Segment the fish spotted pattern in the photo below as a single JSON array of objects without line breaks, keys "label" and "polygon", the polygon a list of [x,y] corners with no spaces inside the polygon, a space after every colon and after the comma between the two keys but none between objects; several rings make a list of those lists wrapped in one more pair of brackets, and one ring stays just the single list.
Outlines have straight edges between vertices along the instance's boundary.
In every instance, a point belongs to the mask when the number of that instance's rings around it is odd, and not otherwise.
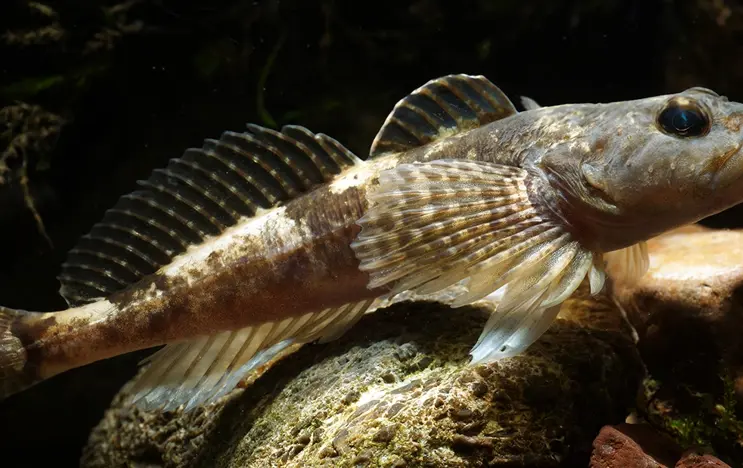
[{"label": "fish spotted pattern", "polygon": [[522,98],[525,110],[519,113],[505,94],[483,76],[450,75],[428,82],[398,102],[373,141],[368,158],[360,159],[330,137],[294,125],[275,131],[249,124],[245,132],[224,132],[218,140],[207,139],[201,149],[190,149],[141,183],[142,188],[121,198],[70,253],[60,275],[61,293],[71,307],[57,312],[28,312],[0,307],[0,397],[5,397],[67,370],[124,353],[166,345],[147,359],[148,367],[136,379],[131,402],[145,409],[189,409],[212,402],[234,389],[238,383],[306,343],[329,341],[341,335],[364,315],[410,292],[423,297],[456,287],[453,308],[487,297],[498,297],[498,305],[471,351],[473,364],[503,359],[522,353],[550,327],[561,305],[586,278],[594,294],[602,289],[608,266],[627,282],[643,276],[648,264],[645,240],[671,229],[700,220],[743,201],[743,106],[704,88],[691,88],[680,93],[604,104],[567,104],[543,108],[530,98]]}]

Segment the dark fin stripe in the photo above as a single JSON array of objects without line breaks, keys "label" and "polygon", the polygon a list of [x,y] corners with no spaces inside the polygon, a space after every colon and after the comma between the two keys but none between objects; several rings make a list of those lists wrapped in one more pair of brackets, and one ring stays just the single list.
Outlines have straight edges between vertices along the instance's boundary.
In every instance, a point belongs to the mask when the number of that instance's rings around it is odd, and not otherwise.
[{"label": "dark fin stripe", "polygon": [[[160,212],[161,214],[172,217],[179,221],[182,225],[193,233],[193,235],[201,239],[207,236],[207,233],[200,228],[194,221],[187,219],[175,210],[164,206],[155,197],[148,197],[141,192],[134,192],[125,195],[121,198],[125,198],[133,202],[139,202],[152,208]],[[176,198],[185,205],[186,205],[186,202],[180,198]]]},{"label": "dark fin stripe", "polygon": [[466,131],[515,114],[517,110],[505,94],[485,77],[460,74],[445,76],[428,82],[397,103],[375,138],[370,151],[371,158],[389,152],[400,152],[425,145],[440,138]]},{"label": "dark fin stripe", "polygon": [[[96,234],[96,232],[106,230],[113,231],[113,234],[119,236],[127,236],[135,240],[129,239],[129,243],[139,241],[142,249],[146,246],[158,254],[164,255],[168,257],[174,255],[175,250],[165,245],[160,243],[155,239],[114,222],[102,222],[95,226],[89,235],[83,236],[83,238],[93,240],[100,240],[105,239],[112,245],[127,245],[122,242],[118,242],[116,239]],[[156,264],[161,264],[150,255],[145,254],[139,248],[131,247],[132,252],[141,252],[143,253],[139,254],[142,258],[150,258]]]},{"label": "dark fin stripe", "polygon": [[224,229],[224,222],[230,223],[229,216],[221,208],[219,203],[213,202],[203,193],[212,189],[209,185],[203,183],[196,188],[192,187],[199,178],[198,174],[189,174],[193,183],[184,183],[181,177],[172,177],[167,169],[160,169],[154,170],[149,180],[138,182],[143,186],[150,189],[147,193],[167,204],[175,204],[179,211],[194,224],[199,224],[212,234]]},{"label": "dark fin stripe", "polygon": [[[204,151],[208,156],[221,164],[228,169],[228,173],[232,173],[236,174],[238,179],[243,180],[245,184],[244,190],[248,191],[252,189],[256,191],[264,201],[260,203],[261,207],[274,205],[282,198],[282,194],[268,184],[265,183],[257,177],[261,171],[266,171],[260,165],[252,164],[248,158],[244,161],[239,160],[244,157],[241,151],[237,148],[230,145],[222,145],[220,153],[207,146],[211,141],[206,141]],[[224,157],[221,153],[227,154],[229,157]],[[267,172],[262,178],[268,177]],[[237,161],[241,161],[239,166]]]},{"label": "dark fin stripe", "polygon": [[322,134],[314,135],[304,128],[297,126],[288,126],[284,128],[286,134],[298,142],[298,146],[305,154],[314,167],[320,174],[323,179],[328,179],[337,174],[340,168],[355,164],[360,161],[355,155],[329,136]]},{"label": "dark fin stripe", "polygon": [[194,161],[190,161],[182,159],[173,159],[172,163],[174,167],[183,166],[182,170],[197,177],[199,175],[214,183],[215,190],[221,189],[225,194],[221,200],[225,205],[226,210],[228,203],[232,205],[230,214],[236,219],[247,212],[251,215],[257,211],[259,206],[255,199],[248,194],[236,188],[232,185],[217,172],[210,171]]},{"label": "dark fin stripe", "polygon": [[[188,247],[189,243],[183,236],[187,235],[187,231],[181,227],[177,230],[170,227],[166,226],[155,218],[141,214],[139,210],[133,211],[129,208],[120,208],[114,207],[107,212],[111,214],[118,214],[125,218],[126,221],[133,222],[139,222],[150,227],[154,228],[152,232],[158,235],[160,242],[170,240],[180,247],[184,250]],[[129,201],[128,199],[122,197],[119,202],[121,206],[125,204],[121,202]],[[126,205],[130,205],[128,202]]]},{"label": "dark fin stripe", "polygon": [[84,291],[92,298],[100,298],[105,296],[105,291],[107,287],[111,287],[116,288],[116,285],[107,284],[108,282],[106,278],[98,278],[95,282],[88,279],[84,279],[76,272],[72,271],[73,274],[68,274],[64,273],[59,276],[60,281],[64,282],[69,287],[76,285],[78,291]]},{"label": "dark fin stripe", "polygon": [[84,248],[74,248],[69,253],[70,256],[90,256],[99,258],[105,262],[109,262],[118,265],[122,269],[129,272],[135,277],[140,277],[146,273],[143,270],[130,260],[122,256],[120,257],[108,255],[97,250],[92,250]]},{"label": "dark fin stripe", "polygon": [[234,144],[228,144],[224,142],[215,142],[218,148],[223,148],[243,156],[261,168],[270,176],[265,183],[274,185],[278,190],[278,196],[280,199],[289,198],[295,196],[301,189],[298,183],[287,172],[292,168],[283,159],[281,154],[275,146],[257,139],[254,136],[247,133],[230,133],[229,136],[233,138]]},{"label": "dark fin stripe", "polygon": [[[207,198],[213,204],[219,207],[225,213],[229,216],[229,224],[235,223],[241,216],[239,210],[229,206],[229,195],[223,191],[221,187],[212,186],[211,188],[202,192],[202,195]],[[195,172],[185,175],[181,174],[179,170],[175,170],[170,168],[156,170],[166,177],[175,178],[189,186],[193,190],[198,191],[200,186],[193,181],[201,178],[202,174],[198,168]],[[218,221],[214,216],[210,216],[210,220],[214,225],[219,225],[224,229],[224,224]],[[175,160],[176,166],[180,160]]]},{"label": "dark fin stripe", "polygon": [[[303,150],[301,142],[293,141],[286,136],[282,134],[269,129],[265,129],[251,124],[247,128],[262,140],[251,138],[245,138],[252,144],[264,151],[268,151],[282,163],[289,170],[286,175],[292,175],[295,177],[286,177],[288,184],[293,186],[292,190],[305,190],[323,179],[318,175],[310,175],[313,170],[317,173],[317,168],[308,164],[312,160],[307,160],[306,154]],[[285,172],[280,171],[279,175]]]},{"label": "dark fin stripe", "polygon": [[[86,264],[82,264],[76,263],[72,264],[66,263],[70,269],[76,269],[83,270],[83,274],[91,274],[95,276],[99,275],[109,279],[120,286],[126,286],[129,282],[110,271]],[[71,276],[65,276],[71,281],[80,281],[81,277],[77,276],[69,277]],[[91,285],[95,283],[88,283]]]},{"label": "dark fin stripe", "polygon": [[189,148],[178,158],[170,160],[166,167],[154,170],[148,179],[138,182],[141,188],[122,197],[70,252],[59,276],[61,294],[71,306],[77,306],[111,294],[158,270],[191,246],[196,245],[264,209],[270,208],[298,196],[331,179],[345,168],[362,161],[334,139],[322,134],[315,134],[300,126],[286,126],[280,132],[249,124],[245,133],[224,131],[219,139],[205,139],[201,148]]}]

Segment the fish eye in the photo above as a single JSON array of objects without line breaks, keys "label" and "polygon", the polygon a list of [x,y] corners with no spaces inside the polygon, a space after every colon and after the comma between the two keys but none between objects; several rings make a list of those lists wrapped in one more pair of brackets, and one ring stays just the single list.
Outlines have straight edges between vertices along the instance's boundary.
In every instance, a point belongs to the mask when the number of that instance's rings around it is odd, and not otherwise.
[{"label": "fish eye", "polygon": [[671,100],[658,117],[658,124],[665,133],[681,137],[695,137],[705,135],[709,130],[710,124],[709,119],[703,109],[696,103],[686,98]]}]

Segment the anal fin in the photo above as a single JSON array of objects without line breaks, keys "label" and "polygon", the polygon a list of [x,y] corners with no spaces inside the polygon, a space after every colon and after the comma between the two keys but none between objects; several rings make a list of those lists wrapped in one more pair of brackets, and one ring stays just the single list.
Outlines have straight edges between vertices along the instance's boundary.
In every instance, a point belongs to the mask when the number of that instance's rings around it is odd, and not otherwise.
[{"label": "anal fin", "polygon": [[132,403],[145,410],[171,411],[183,406],[184,411],[216,401],[234,389],[241,381],[297,349],[302,345],[313,341],[326,342],[339,337],[361,318],[373,304],[375,300],[366,300],[282,320],[220,333],[166,346],[143,361],[150,366],[136,378],[130,391]]}]

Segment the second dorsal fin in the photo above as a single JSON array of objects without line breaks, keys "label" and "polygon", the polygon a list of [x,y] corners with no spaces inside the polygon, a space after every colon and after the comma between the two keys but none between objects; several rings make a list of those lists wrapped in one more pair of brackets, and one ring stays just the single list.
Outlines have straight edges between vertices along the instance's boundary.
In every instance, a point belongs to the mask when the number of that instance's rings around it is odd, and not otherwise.
[{"label": "second dorsal fin", "polygon": [[417,89],[397,103],[373,141],[370,153],[371,157],[390,152],[400,152],[424,145],[438,139],[475,128],[517,113],[513,104],[503,92],[485,77],[457,74],[434,79]]},{"label": "second dorsal fin", "polygon": [[308,191],[317,185],[330,180],[345,167],[362,161],[335,140],[323,134],[314,134],[305,128],[297,126],[284,126],[280,132],[249,124],[245,133],[223,132],[219,140],[207,139],[201,148],[188,149],[180,158],[171,159],[166,168],[155,170],[148,180],[140,181],[141,189],[123,196],[70,252],[59,277],[61,284],[60,293],[72,307],[87,303],[122,289],[159,269],[192,245],[198,244],[246,218],[254,216],[259,210],[270,208]]}]

